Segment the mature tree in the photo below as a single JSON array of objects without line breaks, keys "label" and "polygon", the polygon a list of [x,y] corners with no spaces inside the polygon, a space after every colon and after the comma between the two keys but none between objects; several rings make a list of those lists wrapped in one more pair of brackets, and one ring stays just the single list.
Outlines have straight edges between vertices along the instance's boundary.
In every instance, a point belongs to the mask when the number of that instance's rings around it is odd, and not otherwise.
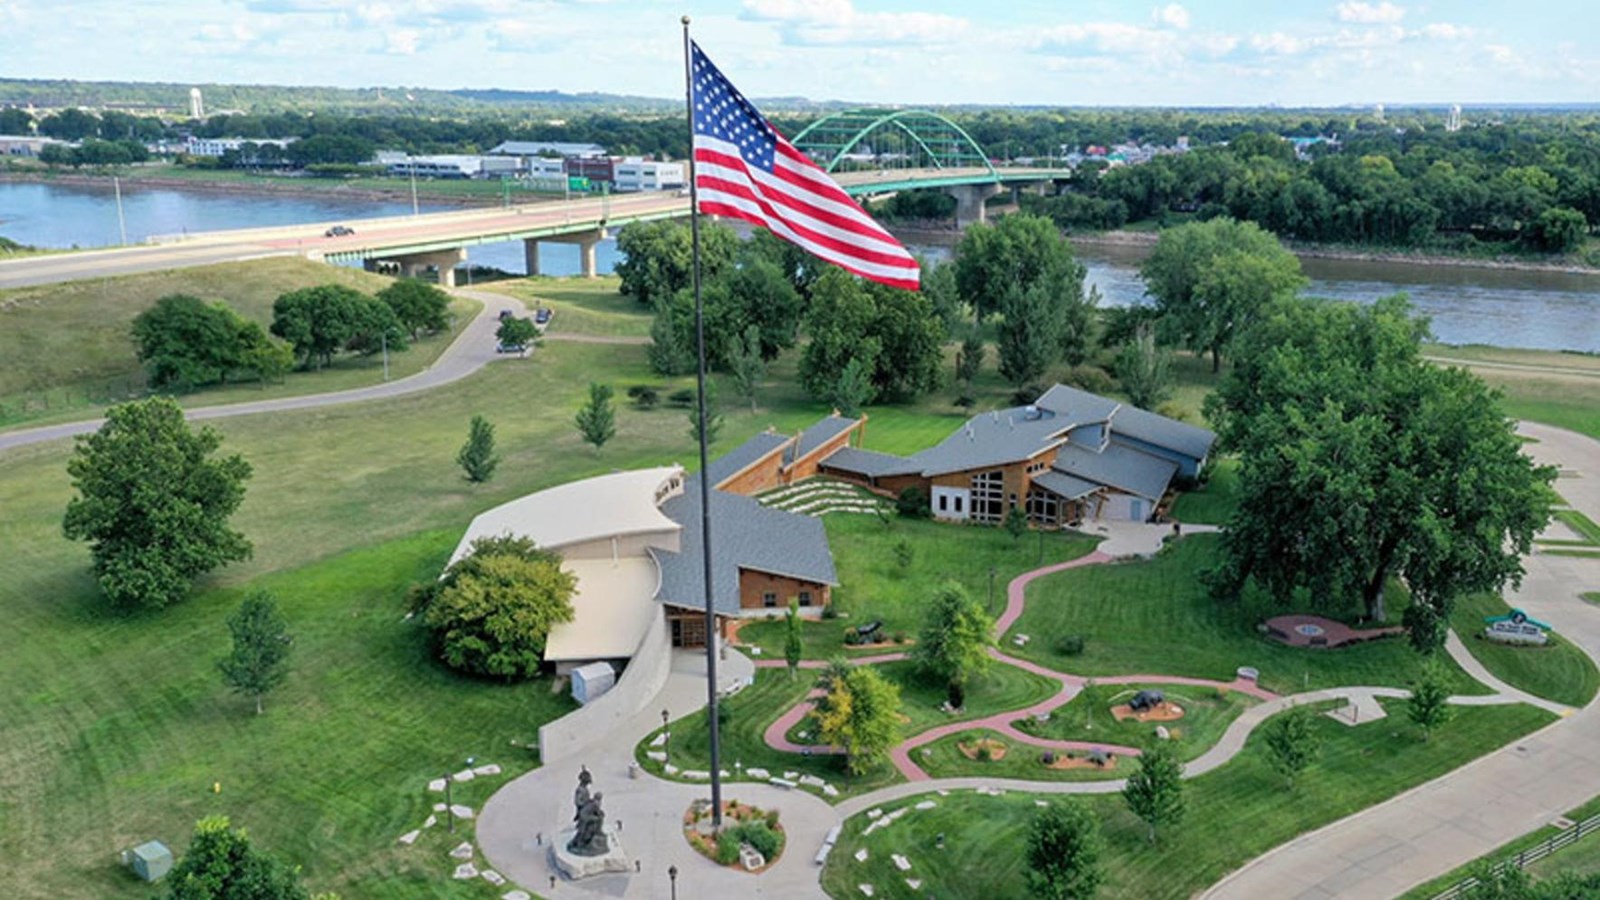
[{"label": "mature tree", "polygon": [[1588,236],[1588,223],[1583,213],[1573,209],[1561,207],[1553,207],[1540,214],[1536,220],[1524,229],[1530,244],[1544,252],[1559,253],[1570,252],[1581,248]]},{"label": "mature tree", "polygon": [[1158,828],[1177,824],[1183,818],[1185,807],[1181,770],[1172,741],[1154,740],[1142,749],[1137,770],[1127,779],[1122,795],[1130,810],[1147,825],[1149,842],[1156,842]]},{"label": "mature tree", "polygon": [[414,339],[425,333],[439,332],[449,328],[448,309],[451,297],[444,291],[436,286],[420,280],[407,278],[398,280],[379,291],[375,297],[391,308],[400,323]]},{"label": "mature tree", "polygon": [[1026,858],[1029,869],[1027,876],[1031,896],[1051,900],[1088,900],[1094,896],[1104,877],[1100,861],[1103,847],[1097,819],[1079,799],[1068,797],[1051,801],[1036,811],[1030,821],[1027,835]]},{"label": "mature tree", "polygon": [[947,263],[931,264],[925,262],[921,264],[922,275],[921,292],[924,299],[930,306],[947,334],[955,334],[963,318],[963,305],[956,275],[956,266]]},{"label": "mature tree", "polygon": [[33,133],[34,123],[33,116],[25,109],[14,107],[0,108],[0,134],[27,136]]},{"label": "mature tree", "polygon": [[1407,702],[1407,712],[1410,719],[1422,729],[1424,741],[1428,740],[1432,729],[1448,721],[1451,711],[1448,705],[1449,689],[1444,670],[1437,662],[1430,661],[1423,669],[1421,674],[1412,687],[1411,695]]},{"label": "mature tree", "polygon": [[756,394],[761,382],[766,377],[767,361],[762,357],[760,328],[753,324],[748,326],[742,339],[735,342],[730,352],[729,369],[740,394],[749,400],[752,413],[756,412]]},{"label": "mature tree", "polygon": [[218,661],[218,667],[225,684],[236,692],[254,697],[257,715],[263,712],[263,696],[280,685],[287,676],[287,663],[292,639],[287,630],[287,625],[270,593],[258,589],[248,594],[238,609],[227,621],[232,638],[232,648],[230,654]]},{"label": "mature tree", "polygon": [[502,320],[497,328],[496,335],[497,340],[502,346],[527,348],[537,344],[540,336],[537,326],[531,321],[525,318],[512,316]]},{"label": "mature tree", "polygon": [[183,598],[194,578],[226,563],[249,558],[252,544],[227,523],[242,501],[252,467],[237,455],[213,459],[222,437],[208,427],[193,433],[184,421],[181,408],[171,399],[157,397],[112,406],[98,432],[80,437],[67,467],[78,495],[67,504],[63,531],[69,539],[90,541],[94,571],[106,595],[120,606],[162,607]]},{"label": "mature tree", "polygon": [[613,390],[610,385],[591,382],[589,386],[587,401],[575,416],[575,424],[584,441],[593,445],[597,451],[615,434],[616,430],[613,400]]},{"label": "mature tree", "polygon": [[576,587],[576,577],[563,569],[560,555],[537,548],[528,538],[503,536],[474,540],[468,555],[452,564],[438,582],[416,590],[413,606],[431,632],[437,654],[449,666],[472,674],[513,679],[537,674],[551,627],[573,620],[572,598]]},{"label": "mature tree", "polygon": [[[1081,361],[1086,353],[1087,327],[1080,322],[1090,314],[1082,292],[1083,267],[1071,258],[1070,251],[1063,250],[1045,264],[1030,283],[1015,282],[1000,294],[999,306],[1001,317],[997,333],[997,351],[1000,373],[1019,388],[1037,379],[1053,364],[1069,355]],[[1069,330],[1069,319],[1075,323]]]},{"label": "mature tree", "polygon": [[[705,379],[704,409],[704,442],[709,446],[716,443],[724,423],[724,417],[718,406],[718,392],[715,380],[709,377]],[[701,416],[698,402],[692,404],[687,412],[690,424],[689,435],[698,445],[701,439]]]},{"label": "mature tree", "polygon": [[[992,225],[980,223],[967,228],[954,252],[955,277],[961,298],[973,307],[977,322],[1001,310],[1002,301],[1013,289],[1024,292],[1046,277],[1060,278],[1059,272],[1076,269],[1076,282],[1081,286],[1083,270],[1073,259],[1070,246],[1049,218],[1025,213],[1005,216]],[[1046,276],[1053,271],[1059,274]]]},{"label": "mature tree", "polygon": [[[692,249],[690,228],[681,222],[661,221],[626,225],[618,234],[617,247],[623,258],[614,268],[621,281],[620,292],[649,307],[659,299],[670,299],[676,292],[692,286]],[[723,272],[732,268],[738,244],[737,235],[727,226],[701,222],[701,276],[703,285],[714,282]]]},{"label": "mature tree", "polygon": [[830,400],[841,372],[851,360],[858,360],[867,371],[873,392],[861,402],[868,403],[881,398],[907,399],[940,386],[944,331],[930,307],[915,293],[863,281],[841,270],[833,269],[820,276],[812,287],[812,301],[806,317],[806,330],[810,338],[800,362],[801,383],[817,400]]},{"label": "mature tree", "polygon": [[786,614],[785,641],[784,647],[785,659],[791,680],[795,678],[803,653],[803,647],[798,602],[795,598],[791,598]]},{"label": "mature tree", "polygon": [[1157,345],[1153,330],[1146,326],[1140,328],[1133,340],[1119,352],[1115,365],[1115,374],[1133,406],[1152,411],[1171,395],[1170,353]]},{"label": "mature tree", "polygon": [[188,848],[167,877],[170,900],[311,900],[309,893],[300,885],[297,871],[253,846],[245,829],[232,829],[226,816],[209,816],[198,821]]},{"label": "mature tree", "polygon": [[956,355],[955,376],[957,381],[969,386],[980,374],[986,350],[981,331],[976,328],[969,328]]},{"label": "mature tree", "polygon": [[1213,371],[1219,371],[1222,355],[1239,331],[1253,321],[1272,300],[1292,296],[1306,284],[1297,258],[1283,248],[1272,234],[1251,223],[1222,218],[1196,222],[1163,231],[1140,272],[1164,319],[1192,348],[1212,353]]},{"label": "mature tree", "polygon": [[863,408],[875,394],[871,384],[868,366],[858,359],[852,359],[840,370],[828,398],[835,409],[839,410],[840,414],[849,418],[858,418]]},{"label": "mature tree", "polygon": [[238,356],[237,363],[241,368],[254,372],[263,383],[280,381],[294,367],[295,355],[292,345],[270,336],[260,324],[252,321],[243,321],[237,335]]},{"label": "mature tree", "polygon": [[330,365],[334,354],[344,347],[366,322],[364,302],[371,299],[353,288],[332,284],[296,290],[283,294],[274,302],[271,332],[289,342],[302,359],[305,367]]},{"label": "mature tree", "polygon": [[1222,447],[1237,452],[1241,462],[1239,506],[1222,536],[1223,562],[1210,578],[1218,597],[1237,597],[1249,581],[1279,600],[1304,596],[1314,608],[1342,615],[1359,601],[1374,621],[1386,620],[1385,587],[1397,577],[1411,590],[1413,638],[1426,647],[1441,631],[1428,623],[1447,618],[1453,599],[1469,592],[1498,590],[1521,579],[1520,558],[1548,520],[1548,486],[1556,473],[1529,461],[1493,393],[1465,370],[1436,367],[1420,357],[1425,323],[1411,318],[1404,297],[1392,297],[1369,307],[1304,300],[1282,300],[1241,337],[1234,367],[1206,403],[1207,417],[1217,426]]},{"label": "mature tree", "polygon": [[913,655],[922,671],[946,684],[951,707],[963,707],[965,688],[969,681],[986,671],[990,661],[988,650],[993,641],[993,619],[978,601],[971,597],[959,583],[948,580],[937,589],[926,612],[923,627]]},{"label": "mature tree", "polygon": [[484,416],[474,414],[469,427],[469,437],[458,453],[456,460],[463,470],[468,481],[475,483],[485,482],[491,478],[501,458],[495,449],[494,427]]},{"label": "mature tree", "polygon": [[354,303],[354,316],[349,337],[345,340],[344,349],[364,355],[372,355],[384,351],[399,351],[407,348],[409,335],[391,306],[377,298],[361,295]]},{"label": "mature tree", "polygon": [[671,297],[655,300],[653,317],[650,332],[651,342],[647,349],[647,356],[652,369],[660,375],[669,376],[682,375],[696,371],[698,358],[696,340],[692,327],[692,308],[688,314],[688,326],[684,325],[678,309],[680,304]]},{"label": "mature tree", "polygon": [[1320,751],[1320,738],[1315,729],[1315,713],[1311,708],[1302,706],[1280,714],[1271,719],[1263,730],[1269,764],[1287,779],[1288,786],[1292,788],[1298,775],[1315,761]]},{"label": "mature tree", "polygon": [[874,667],[851,667],[840,676],[829,678],[827,692],[818,700],[816,710],[819,738],[845,751],[847,767],[852,774],[861,774],[881,763],[899,739],[899,688],[881,676]]},{"label": "mature tree", "polygon": [[208,303],[190,295],[174,294],[159,298],[154,305],[133,318],[132,331],[138,357],[147,368],[153,385],[190,387],[226,381],[231,372],[243,366],[243,334],[247,326],[254,325],[221,303]]}]

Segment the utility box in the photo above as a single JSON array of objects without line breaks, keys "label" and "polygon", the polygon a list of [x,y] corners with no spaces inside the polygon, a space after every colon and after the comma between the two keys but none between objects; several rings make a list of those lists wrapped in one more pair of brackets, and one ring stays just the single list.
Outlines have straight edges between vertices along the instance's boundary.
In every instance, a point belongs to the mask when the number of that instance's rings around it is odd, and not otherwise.
[{"label": "utility box", "polygon": [[572,698],[581,704],[586,705],[606,693],[615,683],[616,673],[611,664],[601,661],[574,668],[570,674]]},{"label": "utility box", "polygon": [[146,882],[154,882],[168,873],[173,866],[174,860],[171,850],[159,841],[150,841],[123,853],[124,863],[139,877]]}]

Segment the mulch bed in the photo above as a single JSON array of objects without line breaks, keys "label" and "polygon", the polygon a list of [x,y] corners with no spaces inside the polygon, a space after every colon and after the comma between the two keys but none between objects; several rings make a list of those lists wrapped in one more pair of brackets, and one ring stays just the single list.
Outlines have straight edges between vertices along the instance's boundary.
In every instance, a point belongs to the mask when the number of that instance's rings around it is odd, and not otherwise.
[{"label": "mulch bed", "polygon": [[[706,814],[696,815],[696,805],[692,805],[685,813],[682,820],[684,837],[696,851],[716,864],[716,839],[700,833],[696,828],[696,823],[709,817],[709,802],[706,802]],[[738,824],[750,821],[764,821],[767,814],[765,810],[734,800],[725,800],[722,804],[724,829],[732,824]],[[772,828],[785,839],[779,853],[775,857],[768,859],[763,867],[752,870],[745,869],[737,860],[723,867],[751,874],[759,874],[771,868],[782,856],[788,845],[786,832],[781,823]]]},{"label": "mulch bed", "polygon": [[958,750],[970,760],[978,760],[981,749],[986,747],[988,751],[989,761],[998,761],[1003,759],[1007,752],[1007,745],[996,739],[987,738],[971,742],[958,742]]},{"label": "mulch bed", "polygon": [[1332,619],[1310,615],[1285,615],[1271,618],[1265,621],[1266,632],[1269,637],[1290,646],[1322,649],[1339,647],[1404,634],[1406,629],[1398,626],[1372,629],[1358,629]]},{"label": "mulch bed", "polygon": [[1112,707],[1111,712],[1116,719],[1120,721],[1132,718],[1141,723],[1150,722],[1166,722],[1180,720],[1185,714],[1184,710],[1179,705],[1164,701],[1155,707],[1142,711],[1135,711],[1127,704],[1122,704]]}]

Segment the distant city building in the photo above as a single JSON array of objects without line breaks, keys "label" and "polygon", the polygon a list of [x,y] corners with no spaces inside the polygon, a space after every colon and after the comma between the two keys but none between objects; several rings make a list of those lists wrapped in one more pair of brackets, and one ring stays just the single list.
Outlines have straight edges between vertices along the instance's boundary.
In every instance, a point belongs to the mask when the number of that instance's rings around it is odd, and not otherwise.
[{"label": "distant city building", "polygon": [[387,163],[390,174],[445,179],[462,179],[498,177],[502,175],[513,176],[518,173],[518,163],[514,159],[455,154],[441,154],[439,155],[409,156]]},{"label": "distant city building", "polygon": [[534,179],[560,179],[566,176],[565,160],[558,158],[532,157],[524,160],[523,173],[528,177]]},{"label": "distant city building", "polygon": [[617,159],[610,157],[602,156],[598,157],[570,157],[565,160],[567,175],[587,178],[592,182],[611,182],[615,180],[615,166]]},{"label": "distant city building", "polygon": [[614,165],[614,180],[615,190],[621,192],[674,190],[682,188],[686,183],[684,163],[646,160],[637,157],[629,157]]},{"label": "distant city building", "polygon": [[185,142],[184,152],[191,156],[220,158],[230,151],[237,152],[248,143],[259,147],[268,145],[285,148],[298,138],[271,139],[267,138],[203,138],[191,137]]},{"label": "distant city building", "polygon": [[592,158],[606,156],[605,147],[591,143],[520,141],[505,141],[490,150],[488,155],[497,156],[582,158]]},{"label": "distant city building", "polygon": [[37,157],[45,146],[69,143],[47,137],[31,135],[0,135],[0,155],[23,157]]},{"label": "distant city building", "polygon": [[1445,128],[1447,132],[1458,132],[1461,128],[1461,108],[1459,104],[1451,105]]}]

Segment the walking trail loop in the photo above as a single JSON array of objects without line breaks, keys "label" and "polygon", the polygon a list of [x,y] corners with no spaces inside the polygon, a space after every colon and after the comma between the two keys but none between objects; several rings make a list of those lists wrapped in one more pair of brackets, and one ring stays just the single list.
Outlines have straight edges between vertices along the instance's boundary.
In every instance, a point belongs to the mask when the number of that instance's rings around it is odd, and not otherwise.
[{"label": "walking trail loop", "polygon": [[[1458,639],[1446,643],[1452,658],[1495,693],[1450,698],[1460,705],[1532,703],[1567,718],[1545,730],[1398,797],[1284,845],[1247,865],[1208,893],[1208,897],[1391,896],[1531,830],[1600,788],[1600,705],[1578,712],[1508,687],[1488,674]],[[636,835],[626,847],[646,874],[677,866],[682,896],[823,897],[815,854],[849,817],[907,798],[938,791],[1003,788],[1033,794],[1103,794],[1121,791],[1125,780],[1029,781],[990,777],[932,778],[912,761],[912,751],[960,730],[989,729],[1017,742],[1046,748],[1097,749],[1133,756],[1135,749],[1037,738],[1014,729],[1016,720],[1058,709],[1078,694],[1087,679],[990,649],[993,659],[1059,683],[1055,696],[1032,706],[926,730],[895,747],[890,757],[906,781],[830,804],[814,794],[745,781],[727,784],[727,795],[781,811],[790,849],[759,879],[723,868],[696,854],[676,832],[685,807],[706,785],[660,779],[644,771],[618,786],[620,815],[642,821],[650,836]],[[667,708],[680,718],[704,707],[704,676],[675,671],[668,683],[639,713],[574,755],[521,776],[489,800],[478,823],[478,841],[490,863],[525,887],[555,898],[658,897],[658,876],[628,874],[548,885],[549,862],[528,833],[562,823],[579,760],[607,781],[609,805],[613,781],[632,769],[635,746],[661,725],[657,710]],[[1241,712],[1208,751],[1184,765],[1185,778],[1212,771],[1238,756],[1253,730],[1290,706],[1343,700],[1342,718],[1365,722],[1382,713],[1378,700],[1406,698],[1408,691],[1382,686],[1342,686],[1281,697],[1244,678],[1228,682],[1148,673],[1094,678],[1097,684],[1182,684],[1237,691],[1262,701]],[[1575,594],[1600,568],[1591,560],[1535,554],[1515,602],[1537,616],[1572,623],[1564,632],[1592,655],[1600,655],[1600,609],[1586,607]],[[1018,621],[1026,607],[1026,589],[1034,580],[1066,570],[1152,554],[1169,532],[1158,526],[1102,526],[1106,540],[1090,555],[1023,573],[1008,584],[1006,607],[995,622],[997,640]],[[1600,519],[1600,443],[1538,426],[1536,456],[1590,466],[1583,479],[1564,479],[1559,487],[1576,508]],[[811,711],[815,692],[780,716],[764,732],[765,743],[779,751],[818,754],[836,750],[793,744],[785,735]],[[730,651],[729,667],[782,667],[782,660],[751,661]],[[896,662],[908,657],[899,652],[856,658],[855,664]],[[800,667],[813,672],[827,667],[822,660],[805,660]],[[1380,843],[1394,852],[1359,852]],[[1543,755],[1530,767],[1524,751]],[[1185,536],[1207,529],[1185,526]],[[1432,840],[1448,831],[1450,841]]]}]

